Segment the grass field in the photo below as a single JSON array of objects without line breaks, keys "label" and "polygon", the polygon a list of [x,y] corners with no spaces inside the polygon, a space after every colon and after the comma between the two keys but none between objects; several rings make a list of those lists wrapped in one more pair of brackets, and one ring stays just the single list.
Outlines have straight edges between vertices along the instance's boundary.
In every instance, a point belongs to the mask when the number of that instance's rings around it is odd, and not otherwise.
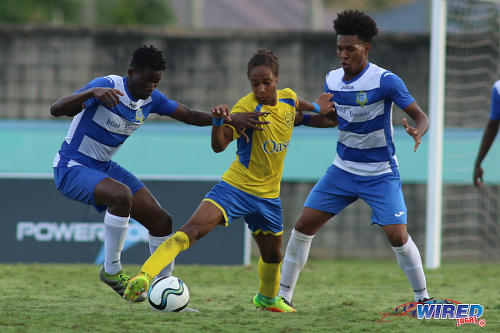
[{"label": "grass field", "polygon": [[[398,305],[411,301],[413,297],[406,279],[395,261],[316,260],[311,260],[302,273],[294,297],[294,302],[299,312],[295,314],[269,313],[255,310],[250,301],[258,288],[256,261],[250,267],[176,266],[175,275],[181,277],[189,287],[191,295],[190,306],[199,309],[201,313],[162,313],[153,311],[147,303],[128,303],[119,298],[112,290],[98,280],[98,266],[86,264],[65,265],[59,264],[0,264],[0,332],[233,332],[420,332],[425,331],[440,332],[481,330],[485,332],[500,332],[500,266],[496,264],[446,264],[440,269],[426,272],[431,295],[437,298],[448,298],[463,303],[477,303],[484,306],[485,328],[470,323],[457,328],[455,320],[420,320],[408,317],[398,317],[388,323],[377,322],[383,312],[387,312]],[[132,273],[138,270],[139,266],[125,266],[126,271]]]}]

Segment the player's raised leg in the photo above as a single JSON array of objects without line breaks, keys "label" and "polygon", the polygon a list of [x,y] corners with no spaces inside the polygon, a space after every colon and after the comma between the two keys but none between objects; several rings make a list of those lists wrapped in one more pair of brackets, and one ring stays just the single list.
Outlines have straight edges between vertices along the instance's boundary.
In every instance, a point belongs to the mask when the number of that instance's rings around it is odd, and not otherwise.
[{"label": "player's raised leg", "polygon": [[429,297],[426,285],[426,280],[421,258],[418,248],[409,235],[405,224],[384,225],[383,227],[385,232],[394,252],[395,252],[399,266],[402,269],[411,285],[414,292],[415,300],[417,302],[422,300],[429,299]]},{"label": "player's raised leg", "polygon": [[190,220],[171,237],[161,244],[144,264],[141,269],[138,275],[131,279],[124,293],[123,297],[127,300],[133,302],[145,291],[149,288],[149,285],[153,278],[161,272],[168,264],[172,262],[179,253],[187,249],[213,229],[223,218],[223,214],[221,210],[211,202],[206,201],[202,201]]},{"label": "player's raised leg", "polygon": [[281,251],[280,251],[282,239],[281,233],[278,235],[258,233],[260,234],[254,234],[253,236],[259,247],[261,255],[258,264],[259,288],[259,292],[253,299],[253,303],[258,309],[276,312],[296,312],[292,305],[281,297],[277,296],[279,287],[281,259]]},{"label": "player's raised leg", "polygon": [[302,214],[295,226],[288,242],[283,262],[279,292],[279,296],[281,296],[291,304],[295,287],[300,273],[307,261],[313,237],[320,227],[330,219],[334,215],[314,209],[308,207],[304,207]]}]

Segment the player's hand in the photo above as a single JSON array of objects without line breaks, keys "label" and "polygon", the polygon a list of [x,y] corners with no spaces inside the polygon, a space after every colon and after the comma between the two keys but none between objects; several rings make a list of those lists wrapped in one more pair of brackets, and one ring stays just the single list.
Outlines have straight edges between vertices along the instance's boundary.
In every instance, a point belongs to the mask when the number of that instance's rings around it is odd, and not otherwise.
[{"label": "player's hand", "polygon": [[473,183],[475,187],[479,189],[482,186],[483,182],[483,170],[480,165],[476,165],[474,168],[473,175]]},{"label": "player's hand", "polygon": [[261,120],[258,118],[262,117],[266,117],[271,113],[267,112],[239,112],[231,114],[231,119],[230,124],[236,128],[240,127],[245,128],[250,128],[262,131],[266,129],[260,126],[264,125],[269,124],[269,121]]},{"label": "player's hand", "polygon": [[96,88],[92,88],[93,97],[97,98],[99,100],[106,106],[111,109],[112,109],[117,105],[119,104],[120,100],[120,96],[124,95],[121,91],[113,88],[95,87]]},{"label": "player's hand", "polygon": [[331,114],[336,112],[335,106],[333,100],[332,102],[333,94],[328,93],[324,92],[314,101],[320,106],[320,113],[322,116],[331,115]]},{"label": "player's hand", "polygon": [[421,138],[422,134],[415,128],[408,125],[407,120],[406,118],[403,118],[402,121],[404,127],[407,133],[411,136],[412,136],[415,142],[414,151],[415,153],[417,150],[417,149],[421,142]]},{"label": "player's hand", "polygon": [[227,105],[225,104],[220,104],[214,107],[211,107],[211,113],[213,118],[220,119],[222,118],[228,120],[226,121],[231,121],[230,112],[230,111]]},{"label": "player's hand", "polygon": [[271,113],[267,112],[240,112],[231,114],[231,120],[229,123],[234,126],[237,132],[240,136],[244,137],[247,143],[250,141],[245,131],[248,127],[254,129],[261,131],[265,130],[261,125],[266,125],[270,123],[269,121],[261,120],[260,121],[259,117],[266,117]]}]

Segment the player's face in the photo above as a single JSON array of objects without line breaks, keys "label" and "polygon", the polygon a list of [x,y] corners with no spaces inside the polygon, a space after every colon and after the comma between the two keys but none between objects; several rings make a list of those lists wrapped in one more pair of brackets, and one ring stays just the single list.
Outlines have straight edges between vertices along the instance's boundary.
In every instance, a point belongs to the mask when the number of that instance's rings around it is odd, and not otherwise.
[{"label": "player's face", "polygon": [[148,69],[140,70],[131,69],[128,70],[127,86],[128,90],[132,95],[136,99],[146,99],[151,96],[152,92],[156,89],[161,79],[162,75],[162,71],[156,71]]},{"label": "player's face", "polygon": [[279,80],[279,76],[274,74],[271,68],[267,66],[263,65],[252,68],[249,74],[249,80],[253,91],[259,102],[266,105],[276,105],[277,101],[277,85]]},{"label": "player's face", "polygon": [[337,55],[344,70],[345,74],[345,79],[349,80],[361,73],[368,63],[368,53],[371,47],[371,44],[361,40],[355,35],[338,35],[337,40]]}]

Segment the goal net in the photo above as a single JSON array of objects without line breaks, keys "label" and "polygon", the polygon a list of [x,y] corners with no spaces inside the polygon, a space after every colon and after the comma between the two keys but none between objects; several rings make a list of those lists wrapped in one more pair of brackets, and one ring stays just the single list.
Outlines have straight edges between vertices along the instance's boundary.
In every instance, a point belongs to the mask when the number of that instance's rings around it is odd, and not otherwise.
[{"label": "goal net", "polygon": [[483,127],[488,119],[491,87],[494,82],[500,79],[500,52],[499,48],[500,34],[500,1],[456,0],[448,0],[447,21],[446,60],[445,111],[445,127]]},{"label": "goal net", "polygon": [[[443,173],[463,168],[470,176],[462,181],[443,182],[442,217],[442,235],[441,248],[443,260],[461,260],[500,261],[500,184],[486,182],[482,189],[478,190],[472,186],[472,170],[475,158],[479,148],[479,141],[489,117],[491,89],[494,82],[500,79],[500,1],[458,0],[447,0],[447,11],[445,102],[444,123],[445,129],[455,128],[475,142],[467,150],[464,142],[464,149],[453,153],[462,155],[461,161],[468,161],[465,165],[459,164],[446,167],[447,158],[453,158],[445,147],[443,151]],[[492,148],[485,160],[499,160]],[[498,168],[489,173],[500,172]]]}]

